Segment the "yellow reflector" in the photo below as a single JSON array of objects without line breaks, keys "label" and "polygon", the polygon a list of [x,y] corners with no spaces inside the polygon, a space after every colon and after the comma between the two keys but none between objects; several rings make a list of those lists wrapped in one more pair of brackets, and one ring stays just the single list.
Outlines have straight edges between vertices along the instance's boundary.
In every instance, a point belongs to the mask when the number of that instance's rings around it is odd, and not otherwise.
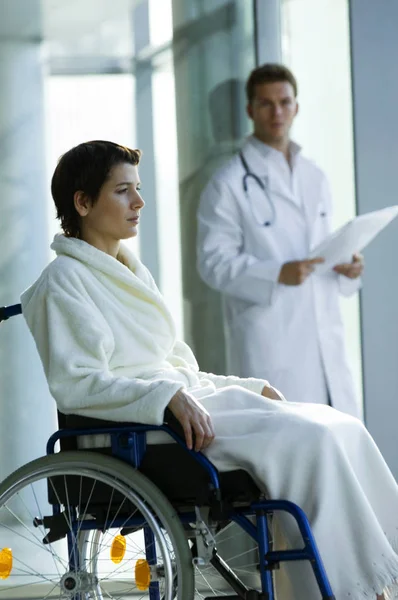
[{"label": "yellow reflector", "polygon": [[117,564],[121,563],[124,557],[126,550],[126,538],[122,535],[117,535],[114,539],[111,546],[110,552],[110,556],[113,563]]},{"label": "yellow reflector", "polygon": [[146,591],[149,587],[151,578],[150,569],[148,562],[144,559],[138,559],[136,563],[135,570],[135,579],[138,590],[142,591]]},{"label": "yellow reflector", "polygon": [[9,577],[12,570],[13,560],[13,556],[11,548],[5,548],[0,551],[0,579],[6,579]]}]

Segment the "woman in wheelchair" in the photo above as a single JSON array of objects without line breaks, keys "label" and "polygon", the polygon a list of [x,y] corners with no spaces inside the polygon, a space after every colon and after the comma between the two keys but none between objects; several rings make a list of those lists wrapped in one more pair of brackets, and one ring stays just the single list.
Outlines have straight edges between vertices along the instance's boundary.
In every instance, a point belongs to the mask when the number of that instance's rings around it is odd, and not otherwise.
[{"label": "woman in wheelchair", "polygon": [[[167,407],[182,426],[188,447],[203,452],[221,472],[244,468],[268,498],[290,500],[303,508],[309,519],[336,598],[353,600],[383,598],[393,591],[398,577],[398,487],[372,439],[360,421],[327,406],[285,402],[282,394],[265,381],[222,376],[201,372],[190,348],[177,338],[173,319],[150,273],[140,260],[120,242],[136,235],[144,202],[141,197],[138,167],[140,152],[108,142],[94,141],[73,148],[61,157],[52,179],[52,194],[63,231],[63,235],[56,235],[52,247],[57,256],[21,298],[23,313],[37,345],[51,392],[60,412],[113,421],[162,424]],[[319,597],[309,566],[289,563],[275,575],[277,592],[282,599],[311,600]],[[289,518],[281,519],[282,536],[290,543],[296,539],[296,529]]]}]

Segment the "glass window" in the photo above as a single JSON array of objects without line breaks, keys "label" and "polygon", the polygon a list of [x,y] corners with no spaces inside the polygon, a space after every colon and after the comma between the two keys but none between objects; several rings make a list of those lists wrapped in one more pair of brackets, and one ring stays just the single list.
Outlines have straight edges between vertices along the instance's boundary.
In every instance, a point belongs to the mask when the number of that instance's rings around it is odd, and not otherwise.
[{"label": "glass window", "polygon": [[202,370],[223,373],[227,371],[226,342],[224,338],[222,306],[220,295],[202,282],[196,270],[196,214],[201,192],[215,170],[233,154],[241,144],[249,129],[245,108],[244,82],[255,64],[254,24],[253,3],[245,0],[215,0],[211,2],[197,2],[193,0],[173,0],[173,16],[174,36],[173,45],[176,94],[180,204],[185,338],[193,349]]},{"label": "glass window", "polygon": [[[74,146],[82,142],[97,139],[109,140],[136,148],[135,135],[134,94],[134,80],[131,74],[110,75],[49,76],[46,81],[47,124],[47,161],[50,178],[61,155]],[[49,213],[51,238],[60,230],[59,225],[55,218],[55,212],[52,200],[49,196]],[[139,246],[137,238],[124,242],[139,253]]]},{"label": "glass window", "polygon": [[[302,146],[305,154],[316,161],[329,177],[334,201],[334,226],[337,227],[356,215],[352,104],[350,58],[349,9],[347,0],[282,0],[282,40],[283,62],[292,69],[298,81],[300,111],[295,123],[294,136]],[[359,301],[356,297],[342,300],[342,307],[350,365],[353,369],[358,395],[362,398],[362,378],[359,312]]]}]

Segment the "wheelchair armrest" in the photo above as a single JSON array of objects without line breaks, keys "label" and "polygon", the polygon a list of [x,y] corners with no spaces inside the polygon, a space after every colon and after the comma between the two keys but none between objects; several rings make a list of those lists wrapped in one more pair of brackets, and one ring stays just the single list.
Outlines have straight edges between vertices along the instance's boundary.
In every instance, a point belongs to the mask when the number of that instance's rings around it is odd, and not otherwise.
[{"label": "wheelchair armrest", "polygon": [[[213,514],[225,517],[235,501],[246,504],[258,499],[261,493],[249,475],[244,471],[240,470],[219,474],[217,470],[204,454],[190,450],[186,447],[181,426],[172,412],[166,409],[163,426],[146,425],[134,423],[124,423],[58,413],[60,430],[53,434],[48,442],[47,453],[53,453],[56,440],[62,442],[61,451],[77,450],[76,437],[101,434],[109,434],[113,442],[110,447],[91,449],[93,451],[112,455],[134,466],[138,462],[140,471],[150,479],[169,499],[176,506],[209,505]],[[178,443],[174,444],[145,444],[145,434],[149,431],[165,431]],[[128,453],[132,447],[134,452]]]},{"label": "wheelchair armrest", "polygon": [[[60,429],[49,438],[47,445],[47,454],[54,454],[55,442],[69,439],[73,442],[73,438],[84,435],[108,434],[112,436],[134,433],[140,434],[150,431],[164,431],[170,435],[186,453],[190,455],[204,470],[207,474],[213,489],[216,497],[220,497],[220,487],[218,471],[207,458],[203,453],[188,449],[186,445],[183,433],[183,429],[173,414],[166,408],[165,415],[165,420],[164,424],[160,426],[135,423],[126,423],[96,419],[89,417],[84,417],[77,415],[66,415],[58,411],[58,421]],[[77,444],[73,447],[66,447],[62,444],[62,449],[65,450],[77,449]],[[145,456],[145,449],[142,455]]]},{"label": "wheelchair armrest", "polygon": [[[101,419],[71,414],[64,414],[57,410],[58,418],[58,424],[60,429],[90,429],[107,428],[112,429],[116,427],[141,426],[144,424],[142,424],[132,422],[130,423],[125,423],[113,421],[109,421]],[[164,424],[168,426],[173,431],[183,439],[184,439],[184,432],[182,426],[171,411],[167,407],[164,414]],[[151,426],[154,430],[158,429],[160,430],[162,426]]]}]

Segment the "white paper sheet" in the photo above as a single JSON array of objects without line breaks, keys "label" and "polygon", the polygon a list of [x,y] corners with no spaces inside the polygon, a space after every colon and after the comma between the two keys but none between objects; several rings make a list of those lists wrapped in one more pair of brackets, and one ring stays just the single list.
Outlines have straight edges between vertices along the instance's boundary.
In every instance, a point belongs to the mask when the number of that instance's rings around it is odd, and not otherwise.
[{"label": "white paper sheet", "polygon": [[362,251],[398,214],[398,205],[390,207],[364,214],[357,217],[350,221],[334,232],[310,252],[310,258],[321,257],[325,259],[325,262],[316,266],[316,272],[319,273],[325,272],[342,263],[351,262],[353,254]]}]

